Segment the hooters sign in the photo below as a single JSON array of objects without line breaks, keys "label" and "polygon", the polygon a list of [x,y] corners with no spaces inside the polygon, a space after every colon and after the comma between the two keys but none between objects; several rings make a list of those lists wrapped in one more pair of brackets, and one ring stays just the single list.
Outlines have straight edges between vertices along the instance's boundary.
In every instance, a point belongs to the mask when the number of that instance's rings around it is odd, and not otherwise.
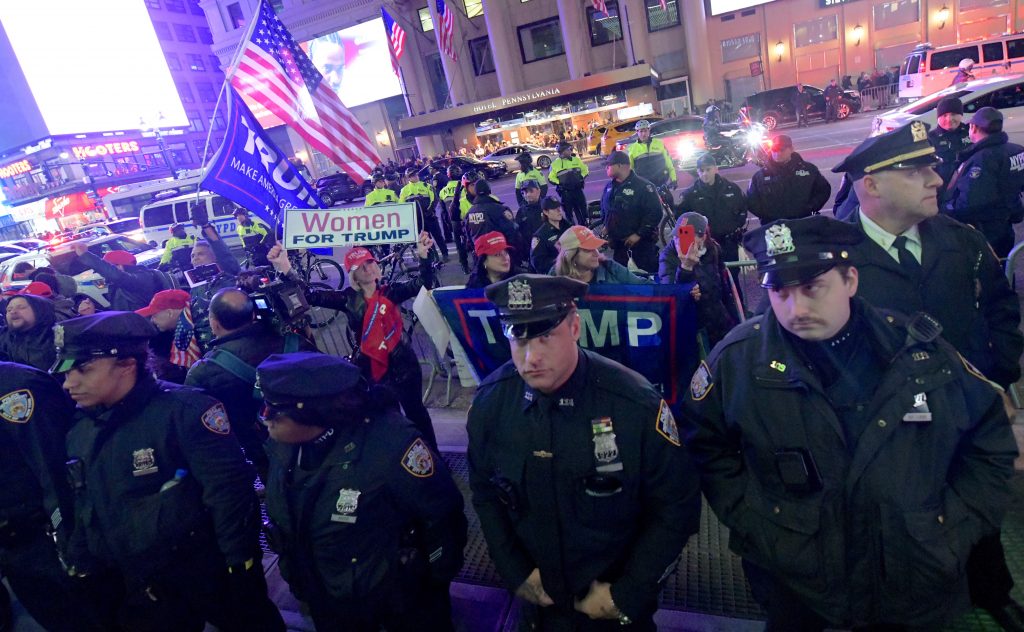
[{"label": "hooters sign", "polygon": [[62,196],[47,199],[45,203],[45,215],[47,219],[57,219],[71,215],[84,213],[88,211],[97,210],[93,200],[88,197],[83,191]]}]

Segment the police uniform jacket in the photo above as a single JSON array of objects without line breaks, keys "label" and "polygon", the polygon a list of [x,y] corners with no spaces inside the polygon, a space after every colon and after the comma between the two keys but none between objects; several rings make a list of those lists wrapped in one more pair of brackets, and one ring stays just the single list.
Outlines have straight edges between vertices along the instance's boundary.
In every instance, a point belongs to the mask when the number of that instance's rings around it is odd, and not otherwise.
[{"label": "police uniform jacket", "polygon": [[88,251],[79,256],[79,261],[93,270],[107,281],[110,298],[111,309],[121,311],[134,311],[148,305],[155,293],[165,289],[159,272],[142,266],[125,266],[123,271]]},{"label": "police uniform jacket", "polygon": [[[1024,338],[1019,331],[1020,313],[1018,298],[1007,282],[1002,269],[982,235],[977,231],[945,216],[939,215],[918,223],[922,242],[922,273],[919,281],[872,240],[866,238],[850,249],[851,260],[855,262],[860,276],[858,294],[876,307],[898,311],[908,314],[923,311],[936,318],[943,327],[943,337],[985,375],[997,383],[1007,386],[1020,378],[1019,360],[1024,349]],[[859,210],[847,220],[860,225]]]},{"label": "police uniform jacket", "polygon": [[535,273],[542,274],[548,274],[554,264],[558,254],[558,238],[572,226],[567,220],[563,219],[557,228],[545,220],[533,235],[531,241],[530,264]]},{"label": "police uniform jacket", "polygon": [[957,157],[959,153],[968,149],[972,145],[969,136],[969,126],[963,123],[953,130],[947,130],[937,125],[928,132],[928,140],[936,151],[936,155],[942,162],[934,168],[943,180],[943,187],[948,184],[959,163]]},{"label": "police uniform jacket", "polygon": [[548,221],[543,218],[540,201],[532,204],[522,204],[519,208],[515,216],[515,223],[518,234],[518,244],[530,244],[533,236],[542,225]]},{"label": "police uniform jacket", "polygon": [[[237,442],[222,404],[198,391],[155,381],[147,375],[120,402],[109,408],[79,409],[67,438],[68,467],[75,493],[75,529],[69,554],[72,565],[88,569],[93,559],[119,568],[130,585],[140,585],[168,566],[181,561],[191,552],[218,548],[226,567],[242,564],[258,555],[259,510],[253,486],[254,474]],[[174,479],[179,468],[188,473],[175,485],[160,492],[162,486]]]},{"label": "police uniform jacket", "polygon": [[[1007,484],[1017,452],[999,393],[940,338],[924,344],[909,336],[903,316],[883,315],[855,297],[854,310],[862,310],[864,333],[885,369],[863,414],[863,429],[855,443],[847,444],[842,423],[820,381],[771,312],[738,325],[712,352],[695,374],[683,411],[686,444],[701,470],[703,492],[720,520],[730,529],[730,549],[771,574],[823,618],[842,625],[884,622],[932,628],[968,606],[965,567],[972,545],[999,526],[1008,500]],[[793,457],[818,476],[808,476],[786,456]]]},{"label": "police uniform jacket", "polygon": [[739,322],[736,303],[731,290],[730,277],[721,256],[721,248],[712,238],[705,241],[705,251],[692,271],[684,270],[680,264],[680,259],[674,241],[667,244],[661,251],[659,258],[659,268],[658,281],[663,284],[677,284],[682,285],[697,283],[700,289],[700,298],[696,303],[698,318],[698,327],[706,329],[712,345],[722,339],[730,329]]},{"label": "police uniform jacket", "polygon": [[[325,453],[315,469],[305,470],[296,463],[301,446],[269,442],[267,448],[271,463],[267,492],[267,512],[272,523],[271,544],[280,555],[281,573],[296,596],[304,600],[328,600],[339,607],[364,613],[386,607],[401,609],[409,586],[429,578],[449,582],[461,568],[467,529],[462,496],[437,453],[431,450],[408,420],[391,411],[363,420],[355,419],[330,431],[324,446],[302,445],[303,460],[318,449]],[[404,537],[411,527],[418,532],[412,542]],[[408,552],[416,543],[418,552],[411,560]]]},{"label": "police uniform jacket", "polygon": [[975,225],[992,240],[984,224],[991,222],[996,222],[1008,228],[1008,223],[1020,221],[1024,216],[1024,211],[1019,196],[1024,185],[1024,147],[1009,142],[1006,132],[999,132],[988,136],[959,154],[960,165],[947,191],[947,211],[959,221]]},{"label": "police uniform jacket", "polygon": [[[680,447],[674,419],[657,392],[638,374],[595,353],[580,349],[579,364],[568,383],[550,397],[528,388],[510,361],[482,381],[468,416],[470,483],[472,498],[494,565],[510,590],[514,590],[538,567],[544,587],[556,604],[571,608],[574,599],[585,597],[593,580],[610,582],[613,601],[624,614],[635,619],[648,616],[656,609],[660,578],[672,567],[690,535],[698,531],[700,508],[698,484],[686,451]],[[595,428],[604,421],[613,428],[613,446],[595,440]],[[591,490],[598,476],[615,480],[611,491],[602,493]]]},{"label": "police uniform jacket", "polygon": [[778,163],[771,160],[762,168],[755,173],[748,188],[747,197],[750,210],[765,223],[779,219],[795,219],[809,216],[820,211],[831,195],[831,187],[815,165],[805,161],[798,153],[794,152],[787,163]]},{"label": "police uniform jacket", "polygon": [[638,159],[649,160],[651,164],[643,167],[641,171],[645,169],[655,170],[655,165],[661,168],[661,176],[664,180],[658,182],[676,182],[677,177],[674,163],[663,142],[656,138],[650,138],[646,143],[639,140],[629,145],[628,152],[632,169],[636,169],[636,163]]},{"label": "police uniform jacket", "polygon": [[[583,189],[585,179],[589,174],[589,169],[579,156],[572,155],[569,159],[557,158],[551,164],[548,177],[549,182],[555,184],[559,192],[566,190],[575,191]],[[569,171],[575,171],[577,175],[569,175]]]},{"label": "police uniform jacket", "polygon": [[509,244],[518,246],[519,241],[511,210],[495,198],[489,195],[477,196],[464,219],[471,241],[482,235],[492,231],[502,232]]},{"label": "police uniform jacket", "polygon": [[364,207],[368,207],[380,204],[398,203],[399,199],[392,189],[388,188],[383,188],[379,189],[375,188],[367,194],[364,201]]},{"label": "police uniform jacket", "polygon": [[691,186],[684,190],[678,208],[680,212],[696,212],[708,218],[711,234],[720,239],[742,231],[747,223],[747,202],[739,186],[717,174],[714,183],[710,186],[698,179]]},{"label": "police uniform jacket", "polygon": [[173,236],[167,240],[164,246],[165,250],[160,260],[160,265],[165,265],[171,263],[175,251],[185,248],[192,248],[196,242],[196,237],[193,235],[188,235],[184,238],[180,238]]},{"label": "police uniform jacket", "polygon": [[613,246],[623,241],[632,234],[637,234],[644,240],[653,242],[656,238],[657,227],[663,216],[662,204],[661,200],[652,184],[632,171],[620,184],[613,179],[608,182],[602,195],[601,210],[604,223],[607,228],[609,239],[613,242]]}]

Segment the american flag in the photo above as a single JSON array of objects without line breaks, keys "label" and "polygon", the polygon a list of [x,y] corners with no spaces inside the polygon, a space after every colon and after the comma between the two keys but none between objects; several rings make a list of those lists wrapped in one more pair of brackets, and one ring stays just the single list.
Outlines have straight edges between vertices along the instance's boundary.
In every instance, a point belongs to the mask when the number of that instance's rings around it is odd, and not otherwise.
[{"label": "american flag", "polygon": [[170,351],[170,361],[172,365],[188,368],[197,362],[201,356],[200,346],[195,336],[194,325],[190,306],[186,306],[182,312],[175,330],[173,342]]},{"label": "american flag", "polygon": [[231,78],[231,83],[241,94],[265,107],[294,129],[313,147],[325,155],[358,182],[367,179],[380,158],[369,136],[296,42],[266,0],[261,0],[258,12],[253,16],[248,37],[238,64]]},{"label": "american flag", "polygon": [[592,0],[593,8],[594,6],[595,11],[603,14],[607,16],[609,15],[605,0]]},{"label": "american flag", "polygon": [[388,13],[383,6],[381,10],[384,23],[391,45],[391,61],[393,70],[396,75],[399,75],[399,71],[398,62],[404,53],[405,31]]},{"label": "american flag", "polygon": [[445,4],[444,0],[437,0],[437,13],[439,18],[440,26],[438,32],[440,39],[440,44],[443,51],[452,61],[458,61],[458,57],[454,42],[454,11]]}]

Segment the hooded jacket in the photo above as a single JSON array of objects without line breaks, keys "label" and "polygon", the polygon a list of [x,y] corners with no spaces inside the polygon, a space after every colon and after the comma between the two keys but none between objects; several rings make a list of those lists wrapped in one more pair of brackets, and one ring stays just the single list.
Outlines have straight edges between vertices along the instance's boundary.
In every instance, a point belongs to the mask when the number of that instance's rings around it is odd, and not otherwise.
[{"label": "hooded jacket", "polygon": [[31,295],[20,295],[16,298],[22,298],[27,301],[35,315],[36,324],[28,330],[16,331],[7,326],[0,331],[0,360],[28,365],[47,372],[53,364],[56,356],[54,341],[53,327],[57,320],[53,303],[48,299]]}]

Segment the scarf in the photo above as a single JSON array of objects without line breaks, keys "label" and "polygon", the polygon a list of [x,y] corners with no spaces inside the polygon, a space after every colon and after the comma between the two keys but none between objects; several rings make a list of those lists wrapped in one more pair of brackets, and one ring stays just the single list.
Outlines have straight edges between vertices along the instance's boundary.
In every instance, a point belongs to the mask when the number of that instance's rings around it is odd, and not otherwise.
[{"label": "scarf", "polygon": [[403,325],[401,315],[397,307],[378,290],[371,298],[367,299],[367,306],[363,320],[363,331],[360,351],[370,359],[371,375],[374,382],[379,382],[388,370],[390,354],[400,342]]}]

